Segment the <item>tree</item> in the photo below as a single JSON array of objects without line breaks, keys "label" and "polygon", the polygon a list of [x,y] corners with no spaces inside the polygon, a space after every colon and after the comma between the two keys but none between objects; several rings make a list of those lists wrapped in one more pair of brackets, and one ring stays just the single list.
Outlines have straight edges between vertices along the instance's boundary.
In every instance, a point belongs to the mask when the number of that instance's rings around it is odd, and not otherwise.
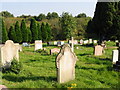
[{"label": "tree", "polygon": [[[113,18],[115,11],[115,3],[113,2],[97,2],[96,7],[95,13],[91,23],[91,25],[94,25],[92,26],[88,26],[91,27],[92,27],[93,31],[96,35],[97,36],[99,36],[96,38],[99,38],[100,44],[104,39],[108,39],[109,38],[109,34],[112,32],[111,29],[111,28],[113,24]],[[90,23],[88,24],[90,25]]]},{"label": "tree", "polygon": [[8,34],[5,27],[4,22],[2,19],[2,43],[5,43],[8,39]]},{"label": "tree", "polygon": [[42,40],[42,34],[40,24],[38,22],[37,26],[38,32],[38,39],[41,40]]},{"label": "tree", "polygon": [[7,17],[14,17],[13,14],[9,13],[11,12],[6,11],[2,11],[1,13],[0,11],[0,16]]},{"label": "tree", "polygon": [[77,18],[83,18],[88,16],[84,13],[81,13],[77,15]]},{"label": "tree", "polygon": [[60,37],[63,37],[64,41],[66,39],[70,39],[73,35],[73,31],[75,30],[76,26],[76,22],[72,16],[73,15],[69,15],[69,13],[65,12],[66,13],[62,13],[62,15],[60,19],[60,23],[62,30],[62,35],[64,35]]},{"label": "tree", "polygon": [[14,29],[13,26],[10,26],[8,35],[10,40],[13,40],[13,42],[16,42],[16,34]]},{"label": "tree", "polygon": [[46,17],[47,19],[51,19],[52,17],[51,13],[49,12]]},{"label": "tree", "polygon": [[28,42],[31,42],[32,40],[32,35],[31,31],[29,27],[27,27],[28,37]]},{"label": "tree", "polygon": [[42,38],[42,39],[44,42],[47,41],[48,35],[45,24],[42,22],[41,26]]},{"label": "tree", "polygon": [[56,12],[52,12],[51,16],[53,17],[51,18],[58,18],[59,17],[57,13]]},{"label": "tree", "polygon": [[51,34],[51,28],[49,24],[47,22],[46,24],[46,29],[48,34],[47,41],[50,41],[52,37]]},{"label": "tree", "polygon": [[15,26],[16,37],[16,41],[17,43],[21,43],[22,41],[22,34],[20,29],[19,22],[17,20]]},{"label": "tree", "polygon": [[22,36],[22,40],[23,42],[27,42],[28,40],[28,34],[26,26],[26,23],[24,19],[21,21],[21,28]]},{"label": "tree", "polygon": [[32,35],[32,42],[33,42],[38,39],[38,34],[36,22],[34,18],[32,18],[31,21],[30,28]]},{"label": "tree", "polygon": [[39,15],[36,20],[39,21],[40,21],[46,18],[45,14],[41,14],[43,13],[39,14]]}]

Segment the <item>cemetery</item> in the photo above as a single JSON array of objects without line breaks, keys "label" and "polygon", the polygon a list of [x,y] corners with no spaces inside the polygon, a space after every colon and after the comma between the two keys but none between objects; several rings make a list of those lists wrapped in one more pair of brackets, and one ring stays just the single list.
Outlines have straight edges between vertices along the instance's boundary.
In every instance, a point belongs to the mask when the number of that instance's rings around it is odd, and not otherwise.
[{"label": "cemetery", "polygon": [[[73,53],[70,45],[69,45],[67,41],[65,41],[65,44],[61,47],[54,45],[54,41],[52,46],[47,45],[47,43],[42,43],[42,48],[41,47],[41,45],[37,47],[39,47],[42,49],[45,48],[47,49],[43,49],[49,52],[42,55],[42,54],[35,51],[35,48],[37,48],[36,44],[38,45],[41,44],[41,41],[35,41],[34,46],[32,43],[31,47],[25,47],[21,45],[22,47],[22,52],[16,51],[19,52],[19,62],[23,63],[22,64],[22,68],[21,71],[17,74],[10,72],[2,73],[2,83],[9,88],[73,88],[114,88],[118,87],[119,76],[118,71],[117,71],[113,68],[113,64],[115,68],[115,62],[118,61],[116,56],[118,56],[117,49],[113,48],[105,49],[105,53],[101,54],[101,50],[96,51],[97,53],[102,55],[95,55],[95,48],[94,46],[86,47],[86,45],[75,45],[74,43],[74,51]],[[106,46],[109,47],[116,47],[116,43],[111,41],[112,42],[107,42]],[[53,54],[50,53],[50,52],[53,48],[53,52],[57,50],[57,53]],[[13,41],[8,40],[5,45],[9,42],[14,45]],[[4,47],[4,45],[1,46]],[[13,54],[8,54],[11,55]]]},{"label": "cemetery", "polygon": [[103,0],[87,0],[91,2],[87,2],[84,0],[79,2],[75,2],[72,0],[72,2],[39,2],[33,1],[29,2],[25,2],[19,3],[23,0],[11,0],[14,2],[8,3],[7,0],[4,2],[1,0],[3,7],[0,12],[0,58],[0,90],[14,90],[18,89],[22,90],[26,89],[30,90],[35,89],[65,89],[69,90],[78,89],[110,89],[120,90],[120,0],[111,0],[109,3]]}]

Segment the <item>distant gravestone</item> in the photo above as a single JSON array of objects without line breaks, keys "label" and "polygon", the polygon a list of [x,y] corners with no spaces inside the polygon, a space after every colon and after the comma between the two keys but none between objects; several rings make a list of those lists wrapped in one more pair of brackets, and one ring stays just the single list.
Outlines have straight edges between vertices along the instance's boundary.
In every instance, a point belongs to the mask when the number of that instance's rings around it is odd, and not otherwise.
[{"label": "distant gravestone", "polygon": [[118,59],[119,51],[117,50],[113,50],[112,53],[112,60],[114,64],[118,61]]},{"label": "distant gravestone", "polygon": [[36,40],[35,43],[35,51],[41,49],[42,49],[42,40]]},{"label": "distant gravestone", "polygon": [[78,41],[76,40],[74,40],[74,44],[78,44]]},{"label": "distant gravestone", "polygon": [[61,46],[61,41],[58,41],[57,44],[57,46]]},{"label": "distant gravestone", "polygon": [[64,45],[64,41],[61,41],[61,45]]},{"label": "distant gravestone", "polygon": [[60,51],[60,49],[56,48],[52,49],[50,51],[51,56],[53,53],[59,53]]},{"label": "distant gravestone", "polygon": [[57,45],[57,41],[54,41],[54,45]]},{"label": "distant gravestone", "polygon": [[87,44],[88,44],[88,40],[86,40],[82,43]]},{"label": "distant gravestone", "polygon": [[19,61],[19,54],[18,50],[19,50],[17,46],[15,45],[14,45],[13,41],[9,40],[6,41],[4,46],[2,46],[0,51],[1,53],[0,52],[1,56],[0,54],[1,58],[1,62],[2,66],[8,68],[10,66],[11,62],[14,58]]},{"label": "distant gravestone", "polygon": [[13,44],[17,47],[20,52],[22,51],[22,47],[23,46],[19,45],[19,43],[17,43]]},{"label": "distant gravestone", "polygon": [[92,39],[89,39],[88,43],[89,42],[90,45],[92,43]]},{"label": "distant gravestone", "polygon": [[120,40],[115,40],[116,43],[120,42],[118,41]]},{"label": "distant gravestone", "polygon": [[47,45],[52,45],[52,42],[47,42]]},{"label": "distant gravestone", "polygon": [[23,41],[22,46],[26,47],[30,47],[30,44],[26,43],[28,42],[24,42]]},{"label": "distant gravestone", "polygon": [[64,44],[60,51],[60,52],[56,59],[57,71],[57,79],[59,83],[64,83],[69,81],[75,79],[75,66],[77,59],[76,55],[71,51],[71,46],[70,48],[69,44]]},{"label": "distant gravestone", "polygon": [[93,43],[96,44],[97,42],[97,40],[93,40]]},{"label": "distant gravestone", "polygon": [[96,45],[98,46],[95,46],[94,50],[94,54],[95,56],[99,56],[102,55],[103,51],[103,47],[100,45]]},{"label": "distant gravestone", "polygon": [[82,38],[80,41],[80,45],[83,45],[83,41],[84,42]]}]

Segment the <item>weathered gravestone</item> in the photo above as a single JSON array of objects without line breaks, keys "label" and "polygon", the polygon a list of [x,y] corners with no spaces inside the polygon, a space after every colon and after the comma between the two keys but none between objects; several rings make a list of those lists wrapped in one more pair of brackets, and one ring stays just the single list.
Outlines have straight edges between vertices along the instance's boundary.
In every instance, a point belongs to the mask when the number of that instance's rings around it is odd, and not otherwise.
[{"label": "weathered gravestone", "polygon": [[22,47],[23,46],[19,45],[19,43],[17,43],[13,44],[17,47],[20,52],[22,51]]},{"label": "weathered gravestone", "polygon": [[113,50],[112,52],[112,56],[113,64],[114,64],[118,61],[118,57],[119,51],[117,50]]},{"label": "weathered gravestone", "polygon": [[24,42],[23,41],[22,46],[26,47],[30,47],[30,44],[26,43],[28,42]]},{"label": "weathered gravestone", "polygon": [[54,45],[57,45],[57,41],[54,41]]},{"label": "weathered gravestone", "polygon": [[84,42],[82,38],[80,41],[80,45],[83,45],[83,41]]},{"label": "weathered gravestone", "polygon": [[90,45],[92,43],[92,39],[90,39],[88,41]]},{"label": "weathered gravestone", "polygon": [[42,40],[36,40],[35,43],[35,51],[41,49],[42,49]]},{"label": "weathered gravestone", "polygon": [[86,40],[82,43],[87,44],[88,44],[88,40]]},{"label": "weathered gravestone", "polygon": [[64,41],[61,41],[61,45],[64,45]]},{"label": "weathered gravestone", "polygon": [[17,46],[16,48],[16,44],[15,46],[13,42],[14,41],[8,40],[4,43],[6,44],[0,48],[0,52],[1,56],[0,54],[1,58],[1,62],[2,66],[8,68],[10,66],[11,62],[14,58],[19,61],[19,54],[18,50],[19,50]]},{"label": "weathered gravestone", "polygon": [[61,41],[58,41],[57,44],[57,46],[61,46]]},{"label": "weathered gravestone", "polygon": [[60,52],[56,59],[57,71],[57,79],[59,83],[64,83],[69,81],[75,79],[75,66],[77,59],[76,55],[71,51],[71,46],[70,48],[69,44],[64,44],[62,47]]},{"label": "weathered gravestone", "polygon": [[94,49],[94,55],[97,56],[102,55],[103,51],[103,47],[100,45],[96,45]]},{"label": "weathered gravestone", "polygon": [[6,86],[4,85],[0,85],[0,90],[8,90]]},{"label": "weathered gravestone", "polygon": [[47,42],[47,45],[52,45],[52,42]]},{"label": "weathered gravestone", "polygon": [[97,42],[97,40],[93,40],[93,43],[96,44]]},{"label": "weathered gravestone", "polygon": [[60,51],[60,49],[56,48],[52,49],[50,51],[51,56],[53,53],[59,53]]}]

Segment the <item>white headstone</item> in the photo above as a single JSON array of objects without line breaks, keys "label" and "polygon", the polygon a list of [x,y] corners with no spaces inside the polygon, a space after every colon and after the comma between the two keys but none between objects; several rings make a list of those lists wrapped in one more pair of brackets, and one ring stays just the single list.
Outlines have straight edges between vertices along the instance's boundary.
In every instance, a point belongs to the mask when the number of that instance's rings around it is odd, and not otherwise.
[{"label": "white headstone", "polygon": [[97,40],[93,40],[93,43],[96,44],[97,42]]},{"label": "white headstone", "polygon": [[83,45],[84,42],[82,38],[80,41],[80,45]]},{"label": "white headstone", "polygon": [[11,62],[14,58],[19,61],[19,54],[18,49],[19,51],[18,46],[17,48],[15,44],[14,46],[14,42],[10,40],[8,40],[6,41],[4,46],[2,46],[0,51],[1,53],[0,52],[1,56],[1,63],[4,67],[8,68],[10,66]]},{"label": "white headstone", "polygon": [[118,59],[119,51],[117,50],[113,50],[112,53],[112,57],[113,63],[117,63],[115,62],[119,60]]},{"label": "white headstone", "polygon": [[57,41],[54,41],[54,45],[57,45]]},{"label": "white headstone", "polygon": [[59,55],[58,55],[56,60],[57,70],[57,79],[59,83],[64,83],[69,81],[75,79],[75,66],[77,59],[76,55],[72,52],[70,47],[69,44],[64,44],[61,50],[60,51]]},{"label": "white headstone", "polygon": [[64,43],[64,41],[61,41],[61,45],[65,44]]},{"label": "white headstone", "polygon": [[92,42],[92,39],[89,39],[89,44],[93,43]]},{"label": "white headstone", "polygon": [[36,40],[35,43],[35,51],[41,49],[42,49],[42,40]]}]

